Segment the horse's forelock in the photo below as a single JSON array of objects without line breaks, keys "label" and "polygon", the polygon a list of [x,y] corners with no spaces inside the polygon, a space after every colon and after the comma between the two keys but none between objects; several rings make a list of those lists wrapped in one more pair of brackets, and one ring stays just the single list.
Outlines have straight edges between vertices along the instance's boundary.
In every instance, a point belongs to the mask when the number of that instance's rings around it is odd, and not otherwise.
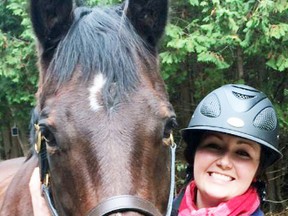
[{"label": "horse's forelock", "polygon": [[[139,82],[139,60],[143,61],[142,67],[147,65],[147,69],[156,63],[149,50],[145,48],[146,46],[141,37],[137,35],[132,26],[125,15],[121,15],[118,9],[112,8],[95,8],[91,9],[85,8],[79,8],[74,11],[75,20],[65,38],[60,42],[44,78],[46,83],[47,87],[51,89],[51,80],[56,84],[55,90],[72,78],[74,71],[80,71],[75,68],[80,68],[81,74],[79,77],[82,82],[86,82],[92,78],[98,73],[102,73],[107,80],[106,84],[103,88],[104,98],[109,98],[109,93],[111,84],[117,82],[117,91],[120,95],[128,91],[135,89]],[[145,70],[151,72],[156,70]]]}]

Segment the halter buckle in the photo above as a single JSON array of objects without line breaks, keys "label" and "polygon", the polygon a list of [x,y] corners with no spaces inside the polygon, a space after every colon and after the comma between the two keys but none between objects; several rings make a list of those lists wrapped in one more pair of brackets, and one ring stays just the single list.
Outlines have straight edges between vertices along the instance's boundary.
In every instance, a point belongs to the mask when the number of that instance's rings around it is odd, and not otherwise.
[{"label": "halter buckle", "polygon": [[171,131],[169,138],[165,138],[163,141],[164,145],[174,147],[176,145],[174,141],[173,133]]},{"label": "halter buckle", "polygon": [[34,125],[36,132],[36,140],[34,146],[36,152],[39,153],[41,149],[41,146],[43,138],[41,133],[40,126],[38,124],[34,124]]},{"label": "halter buckle", "polygon": [[48,187],[50,178],[50,176],[48,172],[45,176],[43,183],[46,187]]}]

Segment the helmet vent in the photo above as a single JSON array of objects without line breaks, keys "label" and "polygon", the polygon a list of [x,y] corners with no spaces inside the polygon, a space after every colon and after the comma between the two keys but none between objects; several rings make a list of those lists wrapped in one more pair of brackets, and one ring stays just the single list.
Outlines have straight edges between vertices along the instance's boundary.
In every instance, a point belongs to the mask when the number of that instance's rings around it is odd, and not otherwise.
[{"label": "helmet vent", "polygon": [[270,131],[274,130],[277,126],[277,118],[274,110],[272,107],[268,107],[261,111],[255,118],[253,124],[254,126],[263,130]]},{"label": "helmet vent", "polygon": [[216,95],[212,94],[213,95],[210,95],[204,100],[200,110],[201,114],[203,114],[205,116],[214,118],[219,116],[221,112],[220,104],[218,99]]},{"label": "helmet vent", "polygon": [[233,91],[231,92],[235,95],[234,96],[242,100],[254,98],[254,96],[243,94],[242,94],[238,92]]}]

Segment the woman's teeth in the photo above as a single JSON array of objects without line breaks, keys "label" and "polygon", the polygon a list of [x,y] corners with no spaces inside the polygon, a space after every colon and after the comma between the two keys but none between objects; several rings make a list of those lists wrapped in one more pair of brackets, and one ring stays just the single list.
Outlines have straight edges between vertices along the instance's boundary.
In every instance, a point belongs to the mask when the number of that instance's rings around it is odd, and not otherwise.
[{"label": "woman's teeth", "polygon": [[224,181],[228,181],[226,182],[231,181],[233,180],[232,177],[230,177],[226,175],[221,174],[212,172],[210,175],[211,176],[216,179]]}]

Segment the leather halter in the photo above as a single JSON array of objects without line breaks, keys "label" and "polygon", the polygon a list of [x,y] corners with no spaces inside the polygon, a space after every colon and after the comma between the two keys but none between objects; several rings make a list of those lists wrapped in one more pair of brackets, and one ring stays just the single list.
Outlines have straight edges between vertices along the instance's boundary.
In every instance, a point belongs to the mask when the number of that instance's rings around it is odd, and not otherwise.
[{"label": "leather halter", "polygon": [[[130,211],[137,212],[143,214],[147,216],[160,216],[162,215],[156,207],[149,201],[137,196],[131,195],[120,195],[111,197],[105,200],[99,204],[89,212],[87,216],[97,216],[108,215],[113,213]],[[52,216],[58,216],[58,214],[54,204],[50,186],[50,180],[49,165],[47,159],[46,153],[45,137],[41,133],[40,126],[37,124],[35,124],[36,136],[36,141],[34,145],[39,158],[39,162],[40,178],[42,185],[42,192],[44,196]],[[175,159],[176,145],[174,141],[172,133],[171,133],[169,138],[164,141],[164,145],[170,146],[171,160],[171,171],[170,175],[171,177],[169,198],[167,207],[166,216],[170,216],[172,209],[173,197],[174,193],[175,177]]]},{"label": "leather halter", "polygon": [[121,195],[119,196],[114,196],[108,199],[96,206],[88,215],[89,216],[93,216],[106,215],[110,213],[121,211],[133,211],[141,213],[148,216],[161,216],[161,213],[155,208],[153,204],[146,200],[142,199],[142,198],[131,195]]}]

